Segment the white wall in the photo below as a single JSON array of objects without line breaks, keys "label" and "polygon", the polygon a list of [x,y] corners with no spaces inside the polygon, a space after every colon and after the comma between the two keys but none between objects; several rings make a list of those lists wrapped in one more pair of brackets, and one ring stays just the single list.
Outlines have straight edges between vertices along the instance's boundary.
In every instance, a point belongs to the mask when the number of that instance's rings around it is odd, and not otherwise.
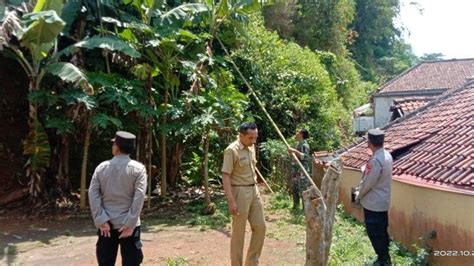
[{"label": "white wall", "polygon": [[[442,255],[429,257],[430,262],[434,265],[474,265],[474,256],[470,255],[474,252],[474,194],[466,192],[463,193],[431,188],[421,184],[412,184],[400,179],[395,178],[392,182],[391,206],[389,213],[389,233],[395,240],[399,241],[407,248],[411,248],[413,244],[421,245],[420,236],[436,251],[469,251],[469,256],[450,256]],[[339,201],[343,203],[345,211],[351,214],[359,220],[363,222],[363,215],[362,208],[358,205],[351,203],[351,188],[357,187],[361,180],[361,172],[354,169],[343,168],[339,190]],[[434,239],[429,239],[428,237],[433,230],[437,233]]]},{"label": "white wall", "polygon": [[381,128],[388,124],[393,113],[389,111],[395,97],[380,96],[376,96],[375,98],[374,96],[374,113],[375,119],[374,124],[376,128]]},{"label": "white wall", "polygon": [[361,116],[353,118],[353,132],[366,132],[370,129],[374,128],[374,117],[372,116]]}]

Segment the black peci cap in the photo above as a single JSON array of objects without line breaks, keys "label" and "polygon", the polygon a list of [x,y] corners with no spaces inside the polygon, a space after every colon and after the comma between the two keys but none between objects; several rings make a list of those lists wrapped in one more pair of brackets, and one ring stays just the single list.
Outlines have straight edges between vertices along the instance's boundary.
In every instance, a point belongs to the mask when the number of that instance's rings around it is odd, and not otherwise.
[{"label": "black peci cap", "polygon": [[384,132],[381,130],[377,128],[375,129],[370,129],[368,132],[368,139],[370,142],[371,143],[377,146],[379,146],[383,145],[384,141]]}]

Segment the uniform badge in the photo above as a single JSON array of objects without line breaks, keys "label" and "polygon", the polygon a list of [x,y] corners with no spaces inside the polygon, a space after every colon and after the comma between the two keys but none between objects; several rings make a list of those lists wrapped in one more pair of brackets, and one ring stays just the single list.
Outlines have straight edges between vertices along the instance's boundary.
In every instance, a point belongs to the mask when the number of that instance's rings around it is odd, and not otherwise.
[{"label": "uniform badge", "polygon": [[370,163],[367,163],[365,169],[364,176],[368,176],[370,174],[372,167]]}]

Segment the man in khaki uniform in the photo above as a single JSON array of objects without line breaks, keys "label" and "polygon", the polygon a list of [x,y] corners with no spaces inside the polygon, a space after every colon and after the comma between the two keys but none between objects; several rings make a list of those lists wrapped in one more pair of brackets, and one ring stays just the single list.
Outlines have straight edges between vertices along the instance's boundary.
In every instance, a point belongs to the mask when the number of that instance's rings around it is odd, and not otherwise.
[{"label": "man in khaki uniform", "polygon": [[239,138],[225,149],[224,156],[224,160],[222,169],[223,175],[223,184],[227,199],[229,210],[232,215],[231,260],[231,265],[242,265],[246,223],[248,219],[252,230],[252,234],[250,243],[246,258],[245,265],[258,265],[263,246],[265,236],[266,228],[261,200],[257,185],[256,166],[256,159],[254,145],[258,136],[258,130],[255,123],[242,123],[239,129]]}]

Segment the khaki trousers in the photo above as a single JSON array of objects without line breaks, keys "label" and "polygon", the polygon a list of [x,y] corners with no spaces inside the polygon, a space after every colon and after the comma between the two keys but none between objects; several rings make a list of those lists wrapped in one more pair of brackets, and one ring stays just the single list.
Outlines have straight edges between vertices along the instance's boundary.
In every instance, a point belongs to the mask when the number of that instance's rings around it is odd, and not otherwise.
[{"label": "khaki trousers", "polygon": [[250,243],[245,261],[245,265],[259,265],[259,258],[261,254],[265,237],[266,228],[263,210],[263,206],[260,199],[260,195],[257,186],[232,186],[232,192],[237,204],[239,215],[232,215],[232,231],[230,252],[231,254],[231,266],[238,266],[242,265],[243,259],[243,250],[245,238],[245,230],[247,220],[249,221],[252,232]]}]

